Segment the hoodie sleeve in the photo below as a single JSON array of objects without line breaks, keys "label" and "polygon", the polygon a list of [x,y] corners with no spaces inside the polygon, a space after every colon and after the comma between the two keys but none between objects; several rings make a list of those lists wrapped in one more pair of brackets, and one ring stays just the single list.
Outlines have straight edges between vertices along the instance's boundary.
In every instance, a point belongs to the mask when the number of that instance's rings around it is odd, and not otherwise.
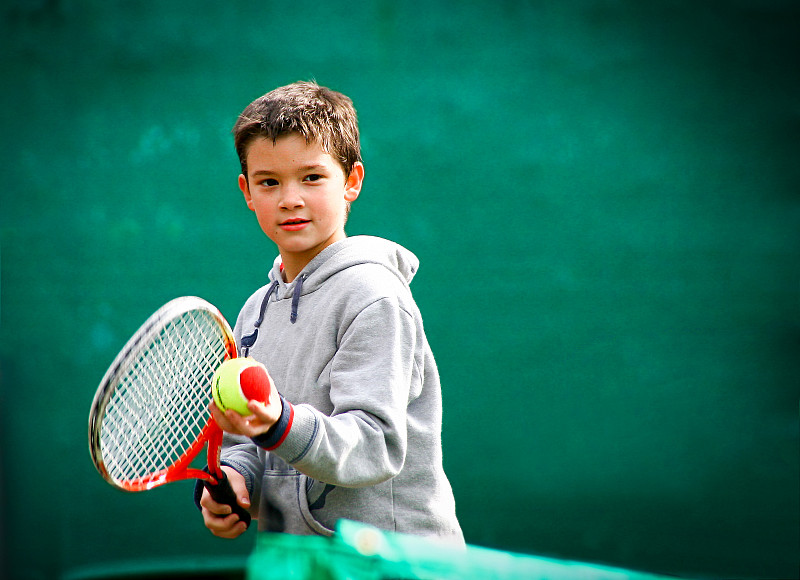
[{"label": "hoodie sleeve", "polygon": [[284,403],[289,408],[285,414],[292,418],[275,438],[281,442],[270,450],[300,471],[317,480],[346,487],[358,487],[377,484],[398,474],[403,467],[407,446],[407,408],[417,389],[412,386],[421,384],[419,366],[415,361],[416,326],[414,316],[401,307],[396,297],[383,297],[362,310],[344,332],[332,364],[330,396],[333,410],[329,417],[309,405]]},{"label": "hoodie sleeve", "polygon": [[244,477],[251,502],[251,513],[255,519],[259,517],[256,511],[259,505],[258,499],[261,493],[261,479],[264,469],[264,465],[258,453],[258,448],[246,437],[225,433],[223,441],[223,450],[221,458],[221,463],[233,468]]}]

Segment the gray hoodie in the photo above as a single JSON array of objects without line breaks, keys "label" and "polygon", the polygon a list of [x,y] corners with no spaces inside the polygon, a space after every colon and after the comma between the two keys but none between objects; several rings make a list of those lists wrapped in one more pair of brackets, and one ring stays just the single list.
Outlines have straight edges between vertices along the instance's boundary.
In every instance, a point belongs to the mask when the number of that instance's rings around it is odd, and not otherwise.
[{"label": "gray hoodie", "polygon": [[408,286],[418,267],[418,259],[400,245],[375,237],[355,236],[333,244],[316,256],[290,285],[282,280],[279,257],[269,275],[271,282],[250,297],[240,312],[234,331],[241,356],[251,356],[265,364],[284,402],[282,418],[271,432],[254,440],[227,435],[222,461],[244,475],[260,529],[300,534],[330,534],[339,518],[365,522],[390,531],[438,536],[463,544],[463,536],[456,515],[453,495],[442,465],[441,430],[442,406],[438,371],[424,332],[421,316]]}]

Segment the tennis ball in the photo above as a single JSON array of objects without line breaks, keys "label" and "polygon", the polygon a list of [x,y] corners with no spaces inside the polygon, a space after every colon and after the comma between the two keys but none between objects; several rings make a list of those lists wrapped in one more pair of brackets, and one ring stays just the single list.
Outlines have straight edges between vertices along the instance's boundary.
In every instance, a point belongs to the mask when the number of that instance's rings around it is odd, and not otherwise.
[{"label": "tennis ball", "polygon": [[271,389],[271,379],[265,367],[253,358],[243,357],[225,360],[215,371],[212,381],[212,393],[214,401],[217,407],[224,412],[228,409],[232,409],[242,415],[246,416],[252,414],[247,407],[249,399],[264,402],[268,400]]}]

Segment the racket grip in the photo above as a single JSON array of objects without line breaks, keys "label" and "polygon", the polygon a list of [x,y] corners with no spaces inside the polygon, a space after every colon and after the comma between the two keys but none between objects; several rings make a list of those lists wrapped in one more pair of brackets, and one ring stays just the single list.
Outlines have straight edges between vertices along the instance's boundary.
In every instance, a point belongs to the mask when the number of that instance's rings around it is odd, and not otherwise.
[{"label": "racket grip", "polygon": [[221,470],[222,476],[216,478],[218,483],[215,485],[207,481],[203,481],[204,485],[209,492],[211,496],[216,502],[230,506],[234,514],[249,527],[251,520],[251,515],[249,511],[238,504],[236,496],[225,472]]}]

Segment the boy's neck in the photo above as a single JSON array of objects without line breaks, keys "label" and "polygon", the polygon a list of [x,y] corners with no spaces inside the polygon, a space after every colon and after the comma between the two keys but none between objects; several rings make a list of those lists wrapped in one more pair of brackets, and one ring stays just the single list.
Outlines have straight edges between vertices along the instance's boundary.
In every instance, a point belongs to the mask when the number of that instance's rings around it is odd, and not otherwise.
[{"label": "boy's neck", "polygon": [[299,272],[299,270],[295,271],[295,267],[287,263],[286,257],[281,256],[282,261],[280,267],[280,274],[283,280],[286,284],[291,283],[295,279]]},{"label": "boy's neck", "polygon": [[281,273],[284,281],[285,283],[289,284],[294,281],[294,279],[298,276],[299,272],[290,274],[288,270],[284,267],[284,268]]},{"label": "boy's neck", "polygon": [[320,245],[303,252],[292,252],[280,251],[282,262],[282,272],[284,281],[288,284],[292,282],[309,263],[320,253],[326,248],[336,242],[346,238],[346,236],[342,231],[341,235],[333,236]]},{"label": "boy's neck", "polygon": [[284,281],[288,284],[294,281],[295,279],[308,264],[319,252],[317,252],[313,255],[306,256],[288,255],[281,254],[282,262],[282,274]]}]

